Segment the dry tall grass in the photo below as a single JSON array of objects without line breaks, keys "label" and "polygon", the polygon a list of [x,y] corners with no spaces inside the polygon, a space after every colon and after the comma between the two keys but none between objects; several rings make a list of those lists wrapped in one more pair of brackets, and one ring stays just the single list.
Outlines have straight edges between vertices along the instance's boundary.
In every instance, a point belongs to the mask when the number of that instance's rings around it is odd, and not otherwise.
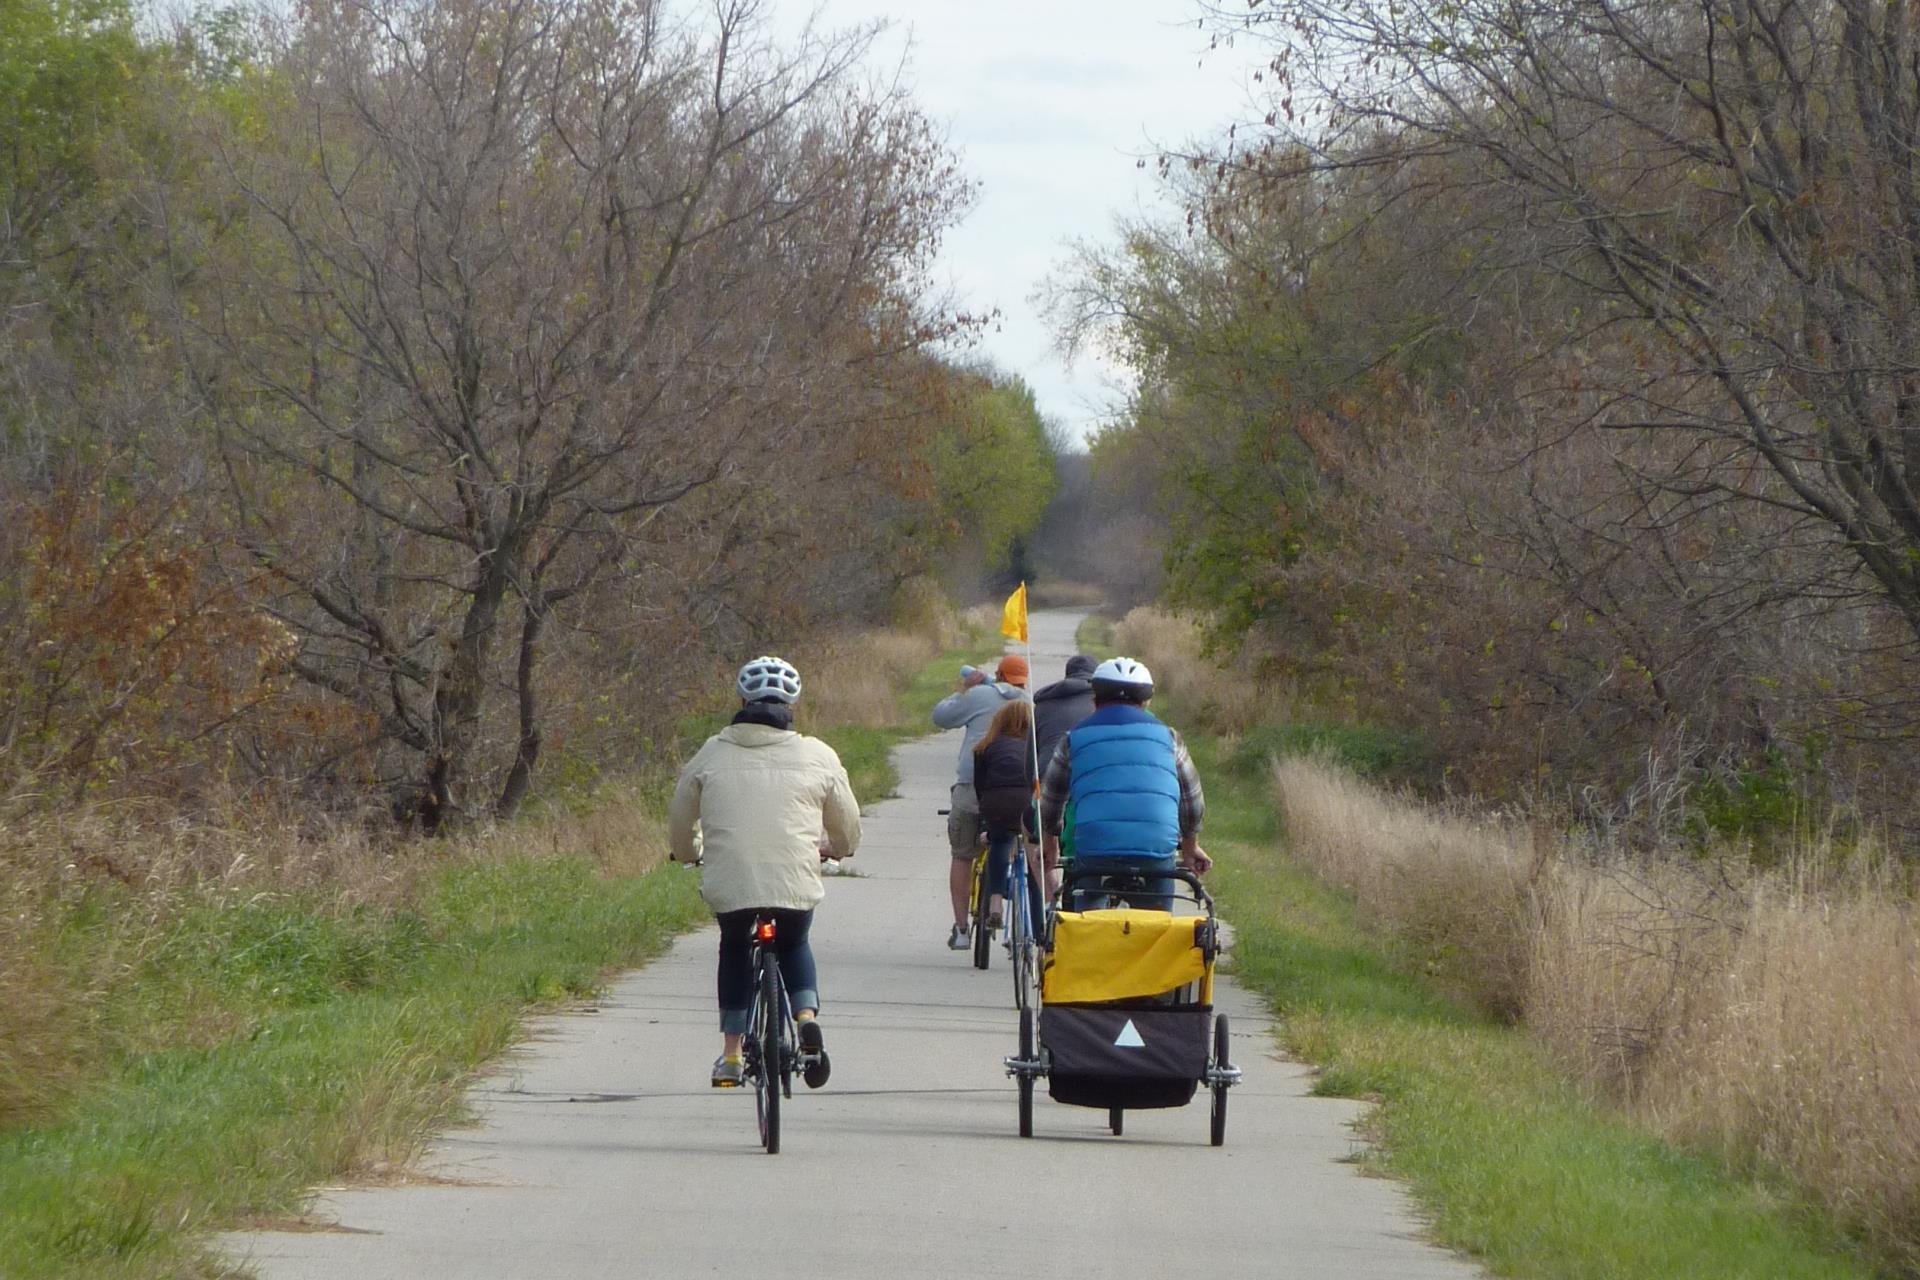
[{"label": "dry tall grass", "polygon": [[802,729],[830,726],[884,727],[901,721],[899,697],[917,673],[942,652],[960,644],[969,635],[998,630],[999,611],[991,605],[977,606],[962,616],[946,600],[929,594],[930,587],[903,589],[893,626],[855,633],[820,637],[795,650],[794,660],[802,672],[806,692],[799,705]]},{"label": "dry tall grass", "polygon": [[910,678],[947,647],[944,632],[894,628],[809,645],[795,660],[802,670],[806,693],[800,704],[807,725],[850,725],[874,727],[895,723],[900,719],[897,694]]},{"label": "dry tall grass", "polygon": [[1203,634],[1192,621],[1158,609],[1141,607],[1129,611],[1113,628],[1112,643],[1117,651],[1146,663],[1153,673],[1156,690],[1178,699],[1187,714],[1223,734],[1238,734],[1260,725],[1292,718],[1293,700],[1290,688],[1280,679],[1252,678],[1244,671],[1225,666],[1205,655]]},{"label": "dry tall grass", "polygon": [[1756,872],[1734,862],[1634,856],[1549,836],[1540,828],[1484,820],[1390,796],[1326,762],[1292,759],[1275,764],[1275,782],[1293,850],[1328,878],[1351,889],[1367,912],[1426,949],[1438,971],[1496,1011],[1522,1016],[1580,1078],[1620,1100],[1658,1132],[1746,1167],[1783,1174],[1897,1259],[1920,1264],[1920,933],[1909,888],[1867,856],[1838,865],[1827,850],[1808,850],[1785,871]]},{"label": "dry tall grass", "polygon": [[[574,856],[587,858],[609,875],[639,872],[663,859],[666,847],[663,819],[637,786],[606,789],[589,811],[548,811],[507,826],[476,826],[441,841],[404,843],[370,821],[314,826],[267,814],[201,813],[190,819],[142,805],[97,805],[22,815],[0,826],[0,1064],[0,1130],[52,1115],[124,1030],[103,1028],[94,1015],[107,992],[167,944],[170,923],[186,911],[297,893],[318,912],[400,908],[416,898],[426,880],[448,864]],[[164,1030],[179,1043],[212,1044],[232,1029],[217,1009],[169,1014],[186,1020]]]},{"label": "dry tall grass", "polygon": [[1643,1097],[1655,1073],[1665,1068],[1675,1033],[1702,1016],[1713,974],[1723,970],[1748,908],[1744,887],[1707,864],[1605,855],[1578,863],[1560,855],[1545,875],[1526,962],[1526,1021],[1581,1078],[1618,1097]]},{"label": "dry tall grass", "polygon": [[960,613],[956,621],[957,635],[999,635],[1003,614],[1003,603],[983,602],[969,607]]},{"label": "dry tall grass", "polygon": [[1326,880],[1349,889],[1369,914],[1395,934],[1421,948],[1434,975],[1488,1009],[1507,1017],[1518,1017],[1526,1001],[1530,921],[1534,913],[1534,885],[1543,868],[1529,833],[1515,826],[1428,809],[1388,795],[1334,764],[1298,757],[1275,762],[1274,779],[1291,850]]},{"label": "dry tall grass", "polygon": [[1920,939],[1911,905],[1868,892],[1814,892],[1770,882],[1758,887],[1724,965],[1708,973],[1695,1018],[1677,1029],[1659,1072],[1650,1073],[1641,1104],[1671,1132],[1698,1143],[1789,1168],[1834,1210],[1880,1237],[1902,1241],[1908,1262],[1920,1268]]},{"label": "dry tall grass", "polygon": [[[0,925],[0,1131],[50,1113],[75,1082],[76,1072],[68,1047],[74,1042],[74,1011],[61,984],[36,951],[23,913],[16,911]],[[20,900],[9,893],[10,905]]]},{"label": "dry tall grass", "polygon": [[659,804],[645,780],[630,779],[598,788],[591,805],[580,809],[548,809],[505,825],[462,833],[452,855],[462,861],[529,860],[571,857],[584,858],[606,876],[641,874],[666,860],[668,852],[667,832]]}]

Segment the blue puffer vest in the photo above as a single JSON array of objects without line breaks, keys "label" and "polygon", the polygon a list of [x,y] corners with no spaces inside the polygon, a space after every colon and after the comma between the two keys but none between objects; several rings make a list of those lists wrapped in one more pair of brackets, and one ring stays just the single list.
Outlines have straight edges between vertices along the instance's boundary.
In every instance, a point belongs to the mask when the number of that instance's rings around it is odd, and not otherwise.
[{"label": "blue puffer vest", "polygon": [[1173,856],[1179,844],[1179,779],[1175,764],[1172,731],[1143,708],[1115,702],[1095,711],[1067,734],[1071,771],[1070,796],[1074,813],[1073,845],[1075,858],[1166,860]]}]

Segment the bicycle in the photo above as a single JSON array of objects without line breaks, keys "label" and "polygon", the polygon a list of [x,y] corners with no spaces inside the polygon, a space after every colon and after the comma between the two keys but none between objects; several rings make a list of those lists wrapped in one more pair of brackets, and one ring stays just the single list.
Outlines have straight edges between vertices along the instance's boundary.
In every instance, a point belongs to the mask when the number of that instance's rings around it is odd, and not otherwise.
[{"label": "bicycle", "polygon": [[780,1147],[780,1116],[782,1100],[792,1097],[791,1082],[796,1070],[803,1072],[817,1061],[817,1055],[801,1043],[774,946],[777,930],[774,918],[762,916],[754,921],[750,957],[754,997],[743,1047],[743,1074],[754,1086],[760,1139],[768,1154],[778,1154]]},{"label": "bicycle", "polygon": [[[983,829],[977,840],[969,878],[968,929],[972,962],[975,968],[985,970],[989,968],[993,930],[991,919],[991,890],[987,883],[988,847]],[[951,809],[941,808],[936,811],[939,816],[950,816]]]}]

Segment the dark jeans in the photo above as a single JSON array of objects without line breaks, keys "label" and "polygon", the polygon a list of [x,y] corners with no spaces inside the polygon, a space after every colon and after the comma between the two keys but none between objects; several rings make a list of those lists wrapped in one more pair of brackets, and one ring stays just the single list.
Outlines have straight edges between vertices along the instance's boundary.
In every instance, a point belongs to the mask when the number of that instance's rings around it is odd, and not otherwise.
[{"label": "dark jeans", "polygon": [[747,1030],[754,996],[751,957],[753,924],[758,917],[770,917],[776,924],[774,950],[793,1010],[818,1009],[817,969],[808,938],[814,910],[768,909],[744,909],[716,914],[720,932],[717,985],[722,1033],[741,1034]]}]

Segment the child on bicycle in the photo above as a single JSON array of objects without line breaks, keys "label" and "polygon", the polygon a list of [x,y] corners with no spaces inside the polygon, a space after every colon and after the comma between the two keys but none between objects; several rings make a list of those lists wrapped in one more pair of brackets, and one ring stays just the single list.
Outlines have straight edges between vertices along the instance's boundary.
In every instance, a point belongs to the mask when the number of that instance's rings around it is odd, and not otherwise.
[{"label": "child on bicycle", "polygon": [[[974,748],[974,784],[989,848],[986,884],[995,888],[988,923],[996,929],[1001,924],[1002,902],[998,888],[1005,884],[1008,862],[1016,835],[1024,828],[1031,841],[1035,836],[1033,813],[1037,775],[1032,734],[1033,726],[1032,705],[1025,701],[1010,702],[996,712],[980,742]],[[1041,909],[1038,868],[1029,863],[1029,884],[1033,890],[1033,918],[1038,921]]]},{"label": "child on bicycle", "polygon": [[752,1008],[751,935],[755,918],[766,915],[776,922],[775,951],[798,1025],[806,1085],[819,1088],[831,1071],[820,1026],[817,970],[808,939],[814,909],[824,896],[820,861],[853,856],[861,836],[859,810],[845,770],[831,746],[792,730],[793,706],[802,689],[796,669],[770,655],[743,665],[735,683],[743,706],[726,728],[708,739],[680,774],[669,808],[670,849],[675,861],[704,863],[701,892],[720,927],[717,987],[723,1050],[711,1069],[713,1087],[737,1087],[744,1079],[742,1044]]}]

